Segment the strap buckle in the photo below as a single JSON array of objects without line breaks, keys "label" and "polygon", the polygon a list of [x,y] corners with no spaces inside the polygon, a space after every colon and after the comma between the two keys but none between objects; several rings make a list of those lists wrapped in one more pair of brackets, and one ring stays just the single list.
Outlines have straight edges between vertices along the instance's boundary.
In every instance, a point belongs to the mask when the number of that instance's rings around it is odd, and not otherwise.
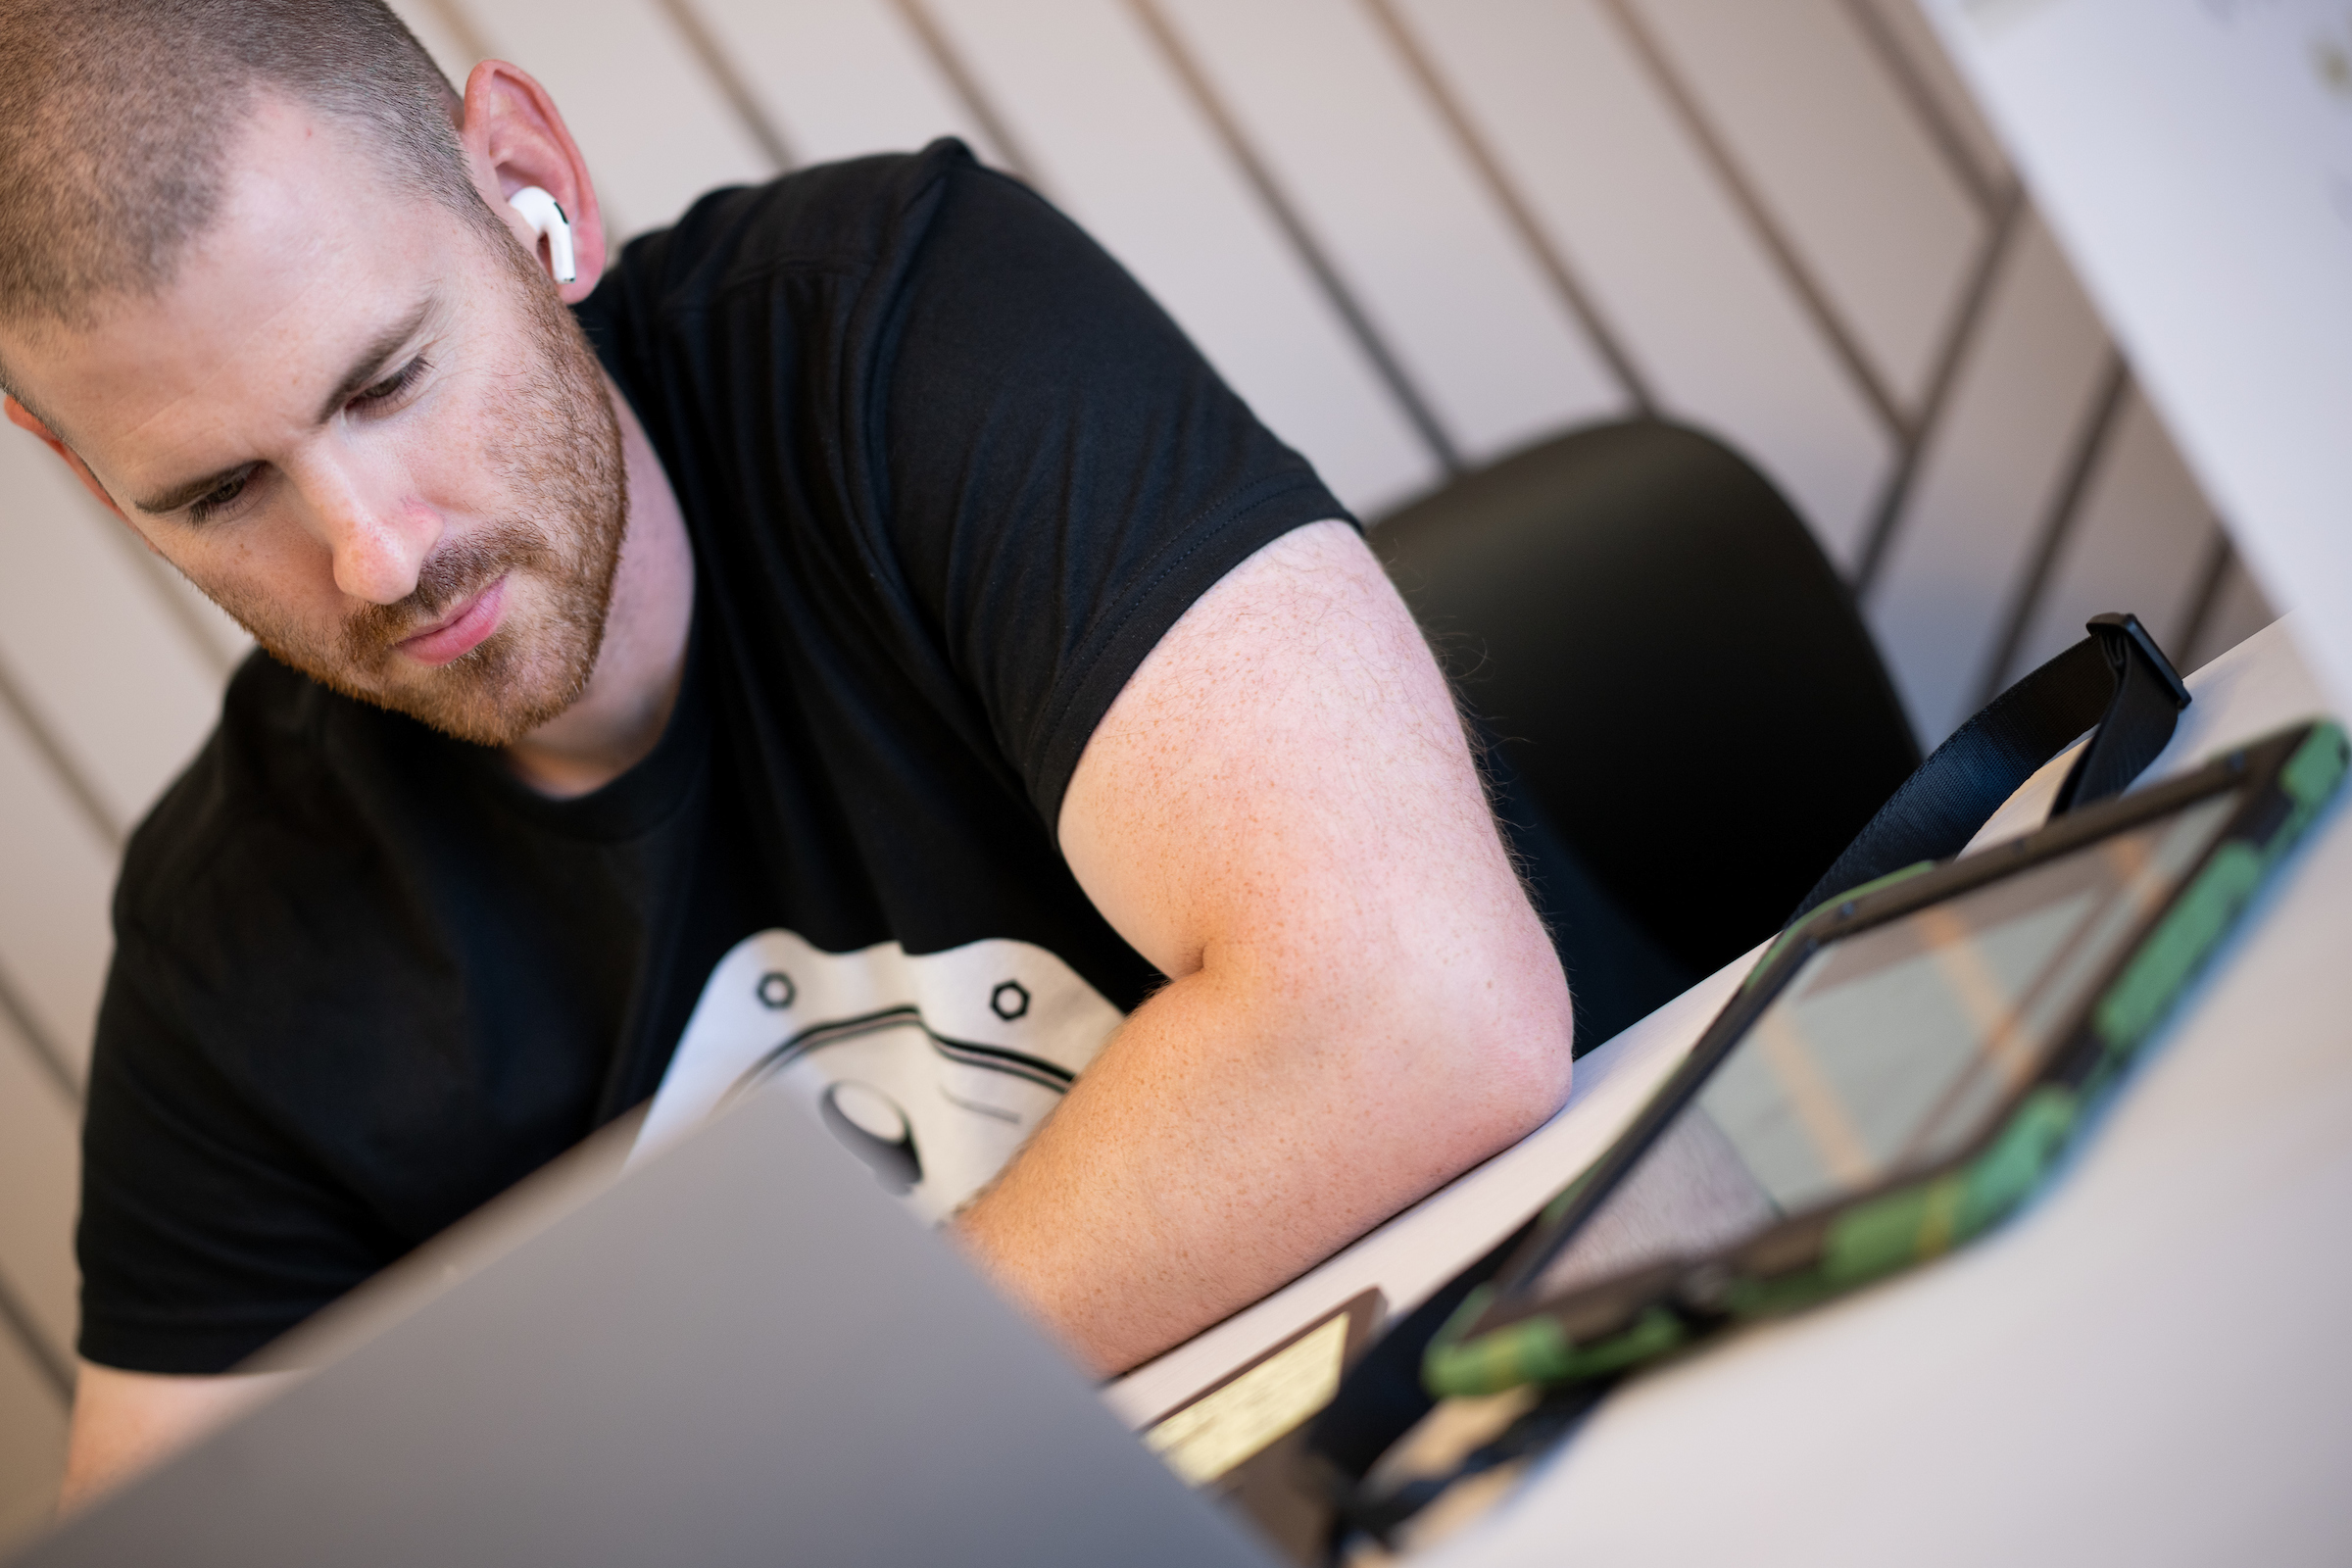
[{"label": "strap buckle", "polygon": [[2106,642],[2118,653],[2112,633],[2118,633],[2134,647],[2146,663],[2168,688],[2176,710],[2184,710],[2192,699],[2182,677],[2134,614],[2129,613],[2105,612],[2092,616],[2085,624],[2086,631]]}]

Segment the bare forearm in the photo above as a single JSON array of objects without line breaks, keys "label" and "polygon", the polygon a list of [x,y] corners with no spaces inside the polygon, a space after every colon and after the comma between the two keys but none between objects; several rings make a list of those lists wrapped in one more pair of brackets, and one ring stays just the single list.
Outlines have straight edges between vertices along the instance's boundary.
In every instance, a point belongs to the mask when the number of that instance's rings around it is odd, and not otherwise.
[{"label": "bare forearm", "polygon": [[1210,962],[1139,1009],[1006,1175],[962,1216],[958,1232],[984,1268],[1099,1373],[1129,1367],[1254,1300],[1539,1123],[1566,1094],[1568,1046],[1565,1006],[1523,1005],[1507,1016],[1511,991],[1469,994],[1488,1015],[1435,1019],[1411,998],[1374,983],[1350,998],[1287,992],[1242,962]]},{"label": "bare forearm", "polygon": [[173,1376],[129,1372],[84,1362],[79,1365],[66,1469],[59,1503],[60,1514],[72,1513],[278,1392],[299,1375],[292,1373],[252,1373],[213,1376]]}]

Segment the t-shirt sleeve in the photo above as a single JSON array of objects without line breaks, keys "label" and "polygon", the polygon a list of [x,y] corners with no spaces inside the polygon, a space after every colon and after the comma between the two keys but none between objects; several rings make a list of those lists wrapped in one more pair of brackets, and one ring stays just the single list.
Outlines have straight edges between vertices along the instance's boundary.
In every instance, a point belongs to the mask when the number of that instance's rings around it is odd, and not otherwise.
[{"label": "t-shirt sleeve", "polygon": [[1023,185],[956,159],[921,242],[888,350],[885,493],[891,546],[960,681],[980,699],[1004,755],[1019,771],[1050,832],[1085,744],[1124,684],[1170,627],[1205,590],[1264,544],[1304,523],[1349,516],[1304,460],[1275,439],[1130,275],[1077,227]]},{"label": "t-shirt sleeve", "polygon": [[77,1249],[83,1278],[80,1354],[96,1364],[157,1373],[218,1373],[228,1369],[407,1250],[404,1244],[311,1166],[295,1143],[267,1120],[191,1043],[177,1037],[135,978],[143,968],[137,955],[119,952],[103,1002],[88,1092]]}]

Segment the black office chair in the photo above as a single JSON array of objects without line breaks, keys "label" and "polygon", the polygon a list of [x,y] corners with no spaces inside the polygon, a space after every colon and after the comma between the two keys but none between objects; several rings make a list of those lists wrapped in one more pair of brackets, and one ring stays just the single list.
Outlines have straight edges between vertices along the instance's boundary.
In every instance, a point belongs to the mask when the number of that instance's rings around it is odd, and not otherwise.
[{"label": "black office chair", "polygon": [[1802,521],[1765,477],[1719,442],[1683,427],[1643,420],[1575,431],[1467,476],[1387,519],[1370,536],[1486,733],[1498,805],[1566,962],[1579,1004],[1578,1049],[1594,1046],[1773,932],[1920,759],[1915,739],[1851,595]]}]

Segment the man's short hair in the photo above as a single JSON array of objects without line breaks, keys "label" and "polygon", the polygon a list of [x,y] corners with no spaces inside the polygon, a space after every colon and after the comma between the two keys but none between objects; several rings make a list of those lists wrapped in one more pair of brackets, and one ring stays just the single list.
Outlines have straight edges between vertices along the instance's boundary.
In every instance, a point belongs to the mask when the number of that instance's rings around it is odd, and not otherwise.
[{"label": "man's short hair", "polygon": [[108,296],[151,297],[169,285],[181,256],[217,214],[230,144],[263,94],[272,91],[354,127],[392,176],[478,222],[496,224],[470,182],[451,112],[457,96],[423,48],[380,0],[0,0],[0,319],[86,326]]}]

